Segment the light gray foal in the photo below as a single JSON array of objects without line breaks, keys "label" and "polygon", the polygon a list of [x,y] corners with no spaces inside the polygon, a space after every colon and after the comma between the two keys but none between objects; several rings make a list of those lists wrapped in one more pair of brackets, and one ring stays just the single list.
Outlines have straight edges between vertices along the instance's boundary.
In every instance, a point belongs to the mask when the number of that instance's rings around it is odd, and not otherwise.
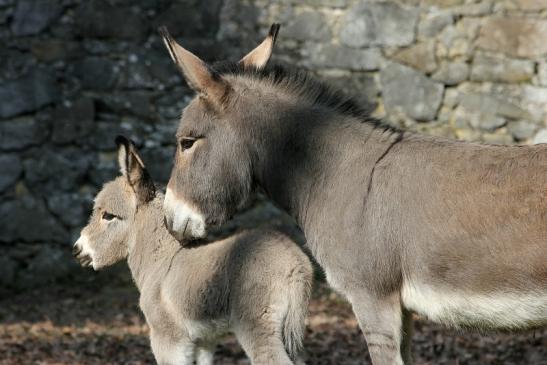
[{"label": "light gray foal", "polygon": [[91,218],[74,247],[74,253],[82,265],[98,270],[126,258],[135,282],[140,292],[140,305],[150,329],[151,346],[158,364],[212,364],[214,349],[220,338],[228,332],[234,333],[253,364],[290,364],[301,350],[312,277],[312,267],[307,257],[293,241],[278,232],[263,230],[251,230],[199,247],[181,246],[168,232],[164,226],[162,208],[164,196],[156,190],[132,143],[123,137],[117,138],[121,176],[106,184],[97,196]]}]

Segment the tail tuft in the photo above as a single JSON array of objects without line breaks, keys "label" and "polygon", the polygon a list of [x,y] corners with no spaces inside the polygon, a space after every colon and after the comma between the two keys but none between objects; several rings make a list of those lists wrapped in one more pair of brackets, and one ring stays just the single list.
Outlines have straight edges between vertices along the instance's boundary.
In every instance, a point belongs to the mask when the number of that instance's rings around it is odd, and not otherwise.
[{"label": "tail tuft", "polygon": [[298,266],[290,275],[291,279],[289,290],[288,306],[286,315],[283,324],[283,340],[285,348],[289,356],[293,361],[297,360],[303,349],[303,339],[305,331],[305,321],[307,317],[309,300],[311,293],[311,289],[313,278],[313,271],[310,263],[306,260],[306,264]]}]

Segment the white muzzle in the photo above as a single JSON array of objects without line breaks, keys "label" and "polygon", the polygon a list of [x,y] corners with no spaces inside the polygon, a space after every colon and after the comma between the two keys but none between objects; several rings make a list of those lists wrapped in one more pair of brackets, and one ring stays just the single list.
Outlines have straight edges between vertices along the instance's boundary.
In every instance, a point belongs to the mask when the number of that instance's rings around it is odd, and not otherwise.
[{"label": "white muzzle", "polygon": [[166,221],[166,225],[171,234],[178,240],[202,238],[206,235],[206,228],[204,216],[198,212],[182,200],[176,198],[172,190],[168,188],[166,192],[164,203],[164,210]]}]

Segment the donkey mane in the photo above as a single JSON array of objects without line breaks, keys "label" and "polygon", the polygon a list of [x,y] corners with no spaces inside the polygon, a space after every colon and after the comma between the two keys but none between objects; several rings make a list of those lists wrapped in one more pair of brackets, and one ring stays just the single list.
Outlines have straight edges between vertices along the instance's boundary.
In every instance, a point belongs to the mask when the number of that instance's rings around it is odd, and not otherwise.
[{"label": "donkey mane", "polygon": [[255,79],[268,81],[275,86],[281,86],[300,97],[310,101],[312,105],[321,106],[332,110],[340,114],[355,118],[359,121],[371,124],[376,128],[383,129],[387,131],[400,132],[398,128],[387,124],[371,116],[371,110],[362,107],[354,98],[324,82],[320,81],[309,73],[304,70],[289,65],[275,64],[269,64],[262,68],[246,67],[241,63],[228,61],[220,61],[213,64],[213,69],[221,75],[243,76]]}]

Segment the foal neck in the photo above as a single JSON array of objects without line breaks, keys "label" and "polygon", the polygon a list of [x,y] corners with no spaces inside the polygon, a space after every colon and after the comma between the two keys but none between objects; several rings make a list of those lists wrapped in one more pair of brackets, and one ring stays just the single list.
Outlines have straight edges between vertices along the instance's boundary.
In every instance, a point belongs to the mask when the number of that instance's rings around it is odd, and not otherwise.
[{"label": "foal neck", "polygon": [[133,231],[133,245],[130,245],[128,256],[128,264],[138,288],[140,289],[146,277],[147,272],[155,269],[166,261],[171,259],[174,254],[181,248],[180,244],[172,237],[164,226],[162,206],[164,195],[158,193],[156,197],[145,205],[140,206],[135,216],[135,227]]}]

